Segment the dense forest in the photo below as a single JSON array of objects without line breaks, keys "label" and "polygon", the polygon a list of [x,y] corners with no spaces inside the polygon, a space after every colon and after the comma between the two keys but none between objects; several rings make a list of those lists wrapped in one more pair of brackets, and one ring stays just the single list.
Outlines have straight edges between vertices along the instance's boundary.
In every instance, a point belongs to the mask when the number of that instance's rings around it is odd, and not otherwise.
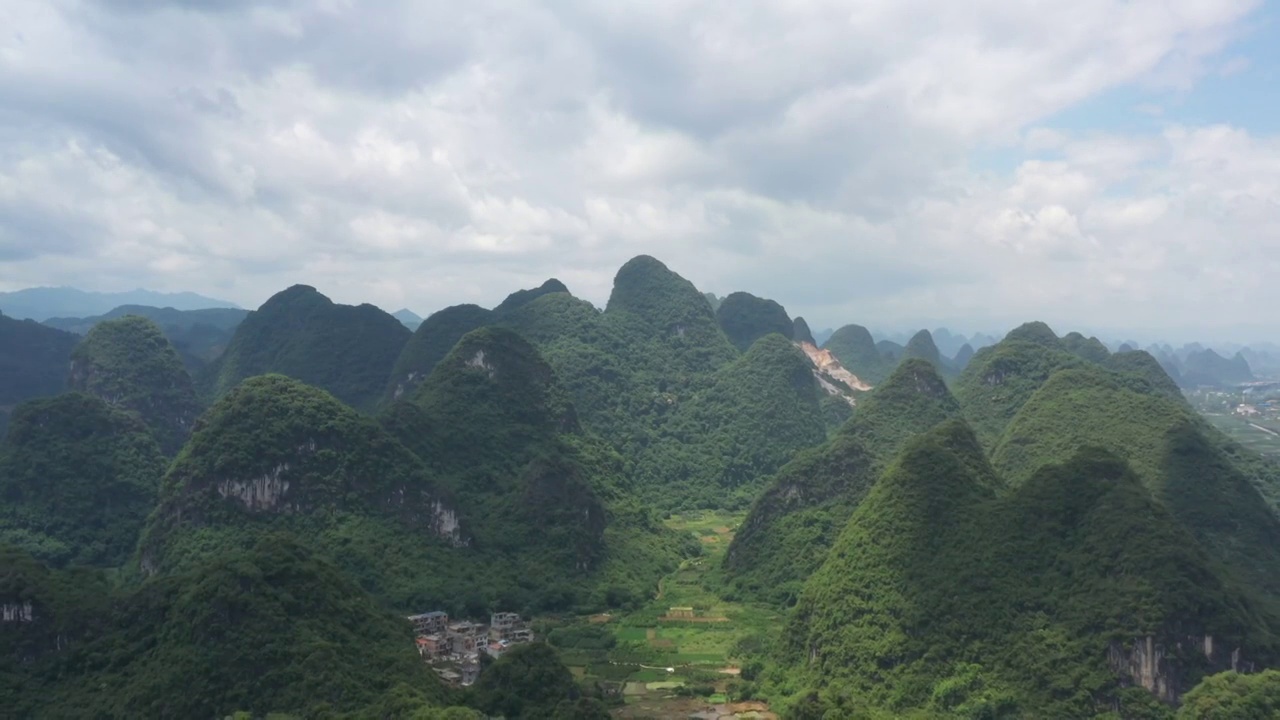
[{"label": "dense forest", "polygon": [[[1247,360],[1203,349],[1112,352],[1101,340],[1030,321],[989,344],[928,330],[878,341],[865,325],[845,324],[819,344],[807,324],[776,301],[748,293],[706,294],[657,259],[641,255],[620,268],[604,309],[576,296],[558,279],[512,293],[492,309],[461,303],[425,317],[335,303],[307,285],[282,290],[256,310],[125,307],[83,318],[0,322],[0,707],[18,718],[605,718],[627,709],[627,688],[758,702],[783,718],[1265,718],[1280,710],[1280,465],[1240,445],[1191,408],[1182,388],[1252,380]],[[537,638],[485,656],[474,683],[449,680],[425,662],[408,617],[431,609],[474,620],[509,611],[534,618]],[[662,613],[708,621],[688,625],[733,655],[732,673],[662,683],[675,668],[641,666],[626,676],[603,653],[659,641],[625,619]],[[709,607],[731,603],[770,619],[731,643]],[[705,515],[734,519],[698,535],[675,521]],[[700,599],[684,608],[679,583]]]}]

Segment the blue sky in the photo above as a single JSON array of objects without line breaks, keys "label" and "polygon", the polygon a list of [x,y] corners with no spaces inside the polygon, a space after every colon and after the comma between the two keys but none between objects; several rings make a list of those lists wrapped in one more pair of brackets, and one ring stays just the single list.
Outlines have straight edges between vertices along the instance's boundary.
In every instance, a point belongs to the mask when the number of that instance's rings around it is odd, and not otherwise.
[{"label": "blue sky", "polygon": [[373,13],[341,0],[229,3],[14,0],[0,42],[0,291],[35,285],[201,292],[252,307],[291,283],[310,283],[340,302],[369,302],[423,313],[467,301],[491,306],[511,291],[557,276],[580,296],[603,305],[618,266],[637,254],[653,254],[709,292],[744,290],[775,299],[816,326],[927,327],[996,330],[1039,318],[1057,327],[1179,339],[1223,335],[1279,339],[1280,259],[1280,10],[1255,0],[1017,0],[941,4],[928,0],[615,3],[385,2]]}]

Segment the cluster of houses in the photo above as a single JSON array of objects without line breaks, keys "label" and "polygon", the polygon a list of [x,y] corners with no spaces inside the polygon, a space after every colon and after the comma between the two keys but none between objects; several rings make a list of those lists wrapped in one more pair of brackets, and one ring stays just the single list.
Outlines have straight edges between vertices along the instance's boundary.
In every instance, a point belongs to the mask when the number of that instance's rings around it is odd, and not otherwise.
[{"label": "cluster of houses", "polygon": [[1241,403],[1234,410],[1234,414],[1247,419],[1251,418],[1258,419],[1269,419],[1273,420],[1280,419],[1280,401],[1272,399],[1256,400],[1252,402]]},{"label": "cluster of houses", "polygon": [[527,622],[519,614],[502,612],[492,614],[488,625],[465,620],[451,621],[445,612],[436,611],[407,617],[415,628],[417,648],[420,654],[443,680],[453,685],[466,686],[472,685],[479,676],[481,652],[495,659],[502,657],[513,645],[532,642],[534,635]]}]

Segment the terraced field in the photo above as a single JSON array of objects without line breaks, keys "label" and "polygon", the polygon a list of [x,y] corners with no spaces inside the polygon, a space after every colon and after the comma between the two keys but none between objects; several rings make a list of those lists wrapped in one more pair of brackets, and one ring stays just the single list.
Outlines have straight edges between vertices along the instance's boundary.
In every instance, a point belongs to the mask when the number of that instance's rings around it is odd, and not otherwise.
[{"label": "terraced field", "polygon": [[783,617],[775,610],[726,600],[716,592],[720,561],[742,516],[716,513],[676,516],[667,521],[672,528],[698,535],[704,549],[703,556],[685,562],[679,570],[663,579],[656,595],[645,607],[625,615],[581,617],[562,627],[607,629],[617,643],[609,650],[560,647],[562,657],[578,678],[598,683],[623,697],[625,706],[615,711],[615,717],[631,719],[677,717],[697,717],[715,720],[734,718],[776,718],[762,702],[730,702],[740,694],[743,654],[776,634]]},{"label": "terraced field", "polygon": [[1231,437],[1242,445],[1259,453],[1280,459],[1280,422],[1269,420],[1253,419],[1247,420],[1234,415],[1204,413],[1205,417],[1220,430]]}]

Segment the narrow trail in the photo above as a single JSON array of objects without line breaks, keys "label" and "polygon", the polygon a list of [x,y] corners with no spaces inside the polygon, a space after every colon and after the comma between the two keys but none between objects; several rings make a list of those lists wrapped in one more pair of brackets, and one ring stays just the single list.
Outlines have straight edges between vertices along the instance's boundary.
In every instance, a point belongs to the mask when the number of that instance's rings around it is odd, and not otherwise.
[{"label": "narrow trail", "polygon": [[1250,427],[1252,427],[1256,429],[1269,434],[1273,436],[1280,437],[1280,433],[1265,427],[1252,423],[1248,423]]}]

